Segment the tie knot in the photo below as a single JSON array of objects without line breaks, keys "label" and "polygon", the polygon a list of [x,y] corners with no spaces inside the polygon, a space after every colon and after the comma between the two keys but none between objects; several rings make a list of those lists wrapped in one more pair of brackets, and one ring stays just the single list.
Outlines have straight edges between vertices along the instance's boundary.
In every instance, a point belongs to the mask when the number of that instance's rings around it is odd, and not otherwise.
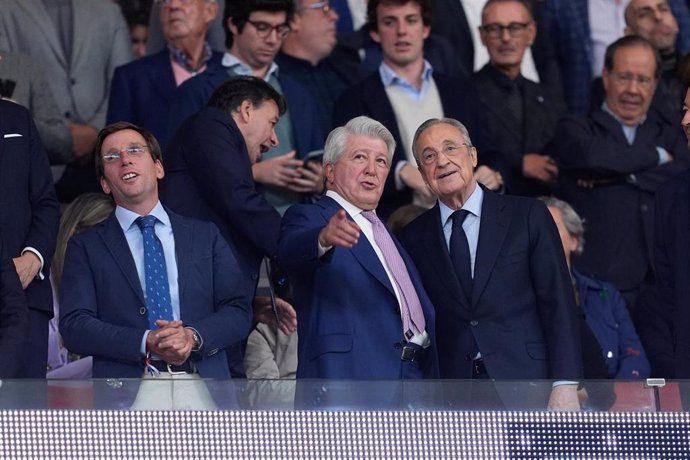
[{"label": "tie knot", "polygon": [[453,221],[453,227],[463,226],[462,225],[463,223],[466,218],[470,213],[467,209],[461,209],[456,211],[451,215],[451,217]]},{"label": "tie knot", "polygon": [[361,214],[364,217],[370,222],[373,224],[380,222],[380,220],[374,211],[362,211]]},{"label": "tie knot", "polygon": [[155,216],[151,215],[146,215],[148,216],[142,216],[137,218],[135,222],[136,222],[139,227],[142,231],[147,228],[152,228],[155,226],[156,220],[157,220]]}]

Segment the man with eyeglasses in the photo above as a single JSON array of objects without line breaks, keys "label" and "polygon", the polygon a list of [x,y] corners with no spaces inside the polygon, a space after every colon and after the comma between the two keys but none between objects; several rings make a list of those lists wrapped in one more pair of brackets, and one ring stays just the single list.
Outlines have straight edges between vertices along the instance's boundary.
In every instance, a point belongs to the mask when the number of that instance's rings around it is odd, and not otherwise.
[{"label": "man with eyeglasses", "polygon": [[162,146],[166,145],[168,117],[170,100],[176,88],[188,79],[209,69],[220,69],[222,53],[212,51],[205,37],[210,23],[218,15],[218,5],[215,0],[155,0],[159,7],[159,18],[166,44],[155,54],[134,61],[115,70],[110,90],[108,109],[107,122],[128,121],[152,131]]},{"label": "man with eyeglasses", "polygon": [[[383,123],[392,133],[396,141],[396,148],[382,198],[378,208],[379,214],[387,218],[397,207],[412,203],[428,207],[433,203],[434,197],[416,167],[416,161],[412,153],[412,137],[417,126],[430,117],[452,116],[461,119],[477,133],[477,143],[483,147],[487,139],[483,135],[485,129],[478,99],[469,80],[436,73],[424,56],[424,41],[429,36],[432,11],[432,0],[370,0],[368,4],[369,29],[372,40],[380,44],[383,60],[377,71],[345,91],[336,103],[334,111],[334,124],[339,126],[355,116],[366,115]],[[482,165],[476,171],[479,180],[492,189],[498,189],[502,184],[502,176],[488,166]]]},{"label": "man with eyeglasses", "polygon": [[560,97],[543,84],[532,81],[522,75],[521,68],[526,50],[533,44],[537,30],[529,5],[525,0],[488,0],[483,9],[482,24],[479,28],[480,37],[489,54],[490,61],[473,77],[487,123],[487,130],[497,153],[496,163],[503,176],[507,193],[526,196],[550,195],[556,183],[558,171],[555,161],[551,156],[557,121],[565,109],[563,102]]},{"label": "man with eyeglasses", "polygon": [[214,224],[178,215],[163,207],[159,201],[158,184],[165,174],[160,148],[155,138],[149,131],[126,122],[106,126],[99,134],[96,147],[96,169],[103,191],[113,197],[116,207],[112,215],[103,222],[74,236],[70,241],[65,256],[61,309],[60,330],[65,343],[74,352],[93,356],[93,378],[143,378],[133,408],[156,410],[215,408],[214,400],[200,378],[230,379],[225,349],[247,337],[252,322],[251,301],[242,283],[243,275],[233,252]]},{"label": "man with eyeglasses", "polygon": [[638,293],[655,280],[652,265],[652,236],[655,191],[659,185],[688,167],[690,155],[682,133],[649,109],[660,75],[659,58],[657,52],[646,39],[636,36],[627,36],[618,40],[607,48],[602,75],[606,100],[586,117],[567,116],[558,125],[556,156],[560,173],[559,194],[572,205],[587,223],[588,251],[573,260],[573,264],[577,269],[614,283],[623,295],[629,308],[634,309]]},{"label": "man with eyeglasses", "polygon": [[339,15],[328,0],[323,1],[309,0],[295,0],[295,13],[290,23],[291,31],[285,39],[281,49],[275,60],[283,73],[299,81],[310,89],[317,102],[323,133],[332,128],[332,114],[336,99],[347,87],[356,82],[356,76],[340,62],[330,57],[336,43],[336,26]]},{"label": "man with eyeglasses", "polygon": [[262,161],[255,164],[252,169],[255,181],[264,185],[267,199],[281,214],[291,205],[301,201],[322,190],[321,168],[317,162],[303,162],[309,152],[322,149],[324,137],[319,120],[318,110],[309,90],[297,81],[281,73],[274,60],[284,40],[290,32],[290,23],[294,9],[293,0],[235,0],[226,4],[224,22],[226,26],[228,50],[222,59],[222,69],[205,72],[180,86],[173,97],[171,112],[170,135],[179,127],[186,118],[204,107],[213,91],[230,77],[237,75],[251,75],[265,80],[285,97],[289,107],[276,127],[279,143],[278,147],[266,153]]},{"label": "man with eyeglasses", "polygon": [[478,153],[465,126],[456,119],[428,119],[416,131],[412,145],[420,173],[438,199],[437,203],[402,230],[400,238],[420,272],[424,286],[436,310],[436,330],[441,378],[450,379],[500,380],[545,379],[559,380],[550,391],[550,398],[540,392],[525,392],[514,386],[497,384],[495,390],[485,381],[468,395],[455,394],[454,404],[470,403],[473,409],[529,408],[548,407],[552,409],[578,409],[576,385],[564,381],[576,380],[582,377],[579,331],[571,282],[557,229],[545,205],[534,199],[497,194],[480,185],[472,174],[478,160]]}]

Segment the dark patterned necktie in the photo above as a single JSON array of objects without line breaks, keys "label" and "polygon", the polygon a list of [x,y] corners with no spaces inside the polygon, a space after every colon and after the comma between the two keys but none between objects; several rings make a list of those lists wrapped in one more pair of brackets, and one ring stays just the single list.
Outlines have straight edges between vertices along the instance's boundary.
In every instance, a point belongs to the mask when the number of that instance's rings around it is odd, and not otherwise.
[{"label": "dark patterned necktie", "polygon": [[146,288],[146,302],[148,311],[149,329],[154,330],[158,328],[154,322],[159,319],[172,320],[173,318],[166,264],[163,249],[160,241],[156,236],[154,227],[156,220],[156,216],[148,215],[136,219],[136,222],[142,232],[144,248],[144,268]]},{"label": "dark patterned necktie", "polygon": [[449,246],[451,260],[457,277],[469,303],[472,297],[473,282],[471,268],[471,260],[468,240],[462,225],[464,221],[469,214],[469,210],[461,209],[454,212],[451,217],[453,222]]}]

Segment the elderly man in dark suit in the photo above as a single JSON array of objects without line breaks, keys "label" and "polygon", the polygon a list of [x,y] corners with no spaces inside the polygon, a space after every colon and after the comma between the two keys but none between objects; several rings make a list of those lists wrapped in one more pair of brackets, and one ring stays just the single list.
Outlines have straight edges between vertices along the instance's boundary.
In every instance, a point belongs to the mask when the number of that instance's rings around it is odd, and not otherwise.
[{"label": "elderly man in dark suit", "polygon": [[657,186],[690,166],[690,153],[680,131],[649,109],[660,75],[658,53],[647,40],[636,36],[625,36],[608,47],[602,77],[606,94],[605,102],[585,117],[568,116],[559,122],[555,155],[560,169],[559,193],[587,222],[588,251],[573,260],[575,268],[613,283],[621,291],[629,308],[634,309],[639,291],[653,283],[652,251],[654,196]]},{"label": "elderly man in dark suit", "polygon": [[[139,407],[158,408],[209,408],[208,396],[202,387],[186,384],[191,380],[205,378],[228,379],[230,375],[224,349],[246,337],[251,325],[251,300],[242,286],[240,268],[231,249],[214,224],[180,216],[164,208],[158,198],[158,182],[164,175],[160,147],[150,132],[122,121],[104,128],[99,134],[97,145],[97,167],[103,191],[112,195],[117,206],[109,219],[74,236],[67,247],[62,283],[60,331],[67,347],[75,353],[93,355],[93,376],[99,378],[140,378],[150,372],[151,377],[163,376],[175,380],[169,393],[157,385],[142,385]],[[191,394],[176,390],[189,385]]]},{"label": "elderly man in dark suit", "polygon": [[170,101],[176,88],[188,79],[205,71],[220,69],[222,53],[212,51],[205,39],[209,25],[218,13],[218,5],[215,0],[200,0],[192,2],[161,2],[158,16],[167,45],[158,52],[115,69],[111,86],[108,107],[107,122],[126,121],[136,124],[152,131],[162,146],[167,144],[168,121]]},{"label": "elderly man in dark suit", "polygon": [[[436,205],[407,226],[401,233],[401,240],[420,271],[424,285],[437,311],[436,329],[441,377],[459,379],[579,379],[582,375],[579,334],[572,286],[558,232],[545,206],[534,199],[495,194],[478,184],[472,175],[477,163],[477,152],[464,125],[453,119],[431,119],[422,124],[416,132],[413,145],[422,176],[439,199]],[[574,384],[555,385],[549,406],[556,408],[578,408]]]},{"label": "elderly man in dark suit", "polygon": [[434,311],[411,260],[377,216],[376,210],[391,164],[395,143],[391,134],[383,125],[367,117],[358,117],[331,132],[327,139],[323,161],[326,177],[327,194],[314,204],[297,205],[290,208],[284,217],[279,248],[279,261],[286,268],[293,284],[296,309],[298,313],[298,378],[367,379],[394,380],[438,376],[435,338]]},{"label": "elderly man in dark suit", "polygon": [[550,195],[556,183],[558,169],[555,161],[550,155],[554,147],[552,143],[559,117],[565,108],[560,96],[541,83],[536,83],[522,75],[521,68],[525,52],[534,41],[537,30],[527,0],[488,0],[483,9],[480,37],[489,52],[490,60],[473,78],[487,123],[488,135],[496,151],[494,164],[502,174],[507,193],[528,196]]},{"label": "elderly man in dark suit", "polygon": [[51,259],[55,248],[59,218],[59,209],[47,156],[28,110],[12,102],[0,101],[0,130],[2,134],[0,141],[0,236],[5,256],[14,258],[14,262],[28,301],[30,321],[30,328],[22,352],[20,377],[35,378],[45,378],[47,365],[48,323],[53,314],[52,290],[48,279]]}]

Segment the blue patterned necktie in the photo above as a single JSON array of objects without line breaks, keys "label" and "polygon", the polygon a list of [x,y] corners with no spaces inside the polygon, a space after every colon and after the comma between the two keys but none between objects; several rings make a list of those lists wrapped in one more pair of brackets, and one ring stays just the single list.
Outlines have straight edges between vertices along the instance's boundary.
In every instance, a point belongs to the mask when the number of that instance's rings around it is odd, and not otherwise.
[{"label": "blue patterned necktie", "polygon": [[144,246],[144,267],[146,290],[146,302],[148,311],[149,329],[154,330],[158,328],[154,322],[159,319],[172,320],[173,318],[165,258],[161,242],[156,236],[154,227],[157,219],[152,214],[135,219],[142,233]]},{"label": "blue patterned necktie", "polygon": [[450,257],[455,270],[456,275],[461,285],[463,291],[468,301],[471,302],[472,296],[473,282],[471,270],[471,259],[468,240],[462,225],[465,219],[469,215],[469,211],[463,209],[455,211],[452,215],[453,226],[450,241]]}]

